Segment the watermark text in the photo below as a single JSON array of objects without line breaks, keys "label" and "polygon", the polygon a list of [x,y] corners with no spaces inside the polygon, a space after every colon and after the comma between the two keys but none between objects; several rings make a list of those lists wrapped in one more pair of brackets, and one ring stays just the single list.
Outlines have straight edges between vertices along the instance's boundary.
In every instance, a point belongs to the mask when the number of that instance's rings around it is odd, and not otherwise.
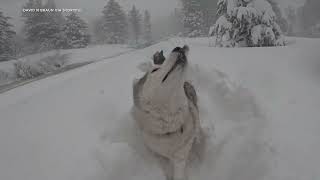
[{"label": "watermark text", "polygon": [[60,12],[64,13],[64,12],[68,13],[73,12],[77,13],[83,11],[80,9],[70,9],[66,8],[52,9],[43,8],[29,9],[25,9],[25,8],[21,10],[24,12],[30,12],[34,13],[33,12],[37,13],[40,12],[38,13],[47,12]]}]

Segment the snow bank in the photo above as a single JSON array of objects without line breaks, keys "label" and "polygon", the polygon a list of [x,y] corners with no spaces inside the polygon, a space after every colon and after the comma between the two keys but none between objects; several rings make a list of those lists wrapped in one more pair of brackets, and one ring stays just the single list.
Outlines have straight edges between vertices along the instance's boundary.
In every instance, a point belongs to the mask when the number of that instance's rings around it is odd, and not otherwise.
[{"label": "snow bank", "polygon": [[[54,64],[59,64],[62,62],[60,58],[51,58],[54,57],[67,57],[61,65],[66,66],[68,65],[88,62],[97,61],[117,55],[132,50],[124,45],[98,45],[80,49],[59,50],[55,50],[47,52],[26,56],[17,60],[8,61],[4,62],[0,62],[0,85],[11,83],[17,80],[22,74],[23,78],[21,79],[29,78],[33,78],[37,74],[45,74],[55,69]],[[22,66],[26,67],[23,74],[15,73],[21,71],[16,69],[16,63],[24,65]]]}]

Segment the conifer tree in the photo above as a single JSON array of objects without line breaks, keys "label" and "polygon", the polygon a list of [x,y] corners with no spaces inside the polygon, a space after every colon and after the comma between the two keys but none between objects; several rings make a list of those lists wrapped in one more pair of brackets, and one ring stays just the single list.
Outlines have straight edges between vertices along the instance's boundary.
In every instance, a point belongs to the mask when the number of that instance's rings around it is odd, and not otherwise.
[{"label": "conifer tree", "polygon": [[286,19],[284,17],[279,6],[278,2],[275,0],[267,0],[267,1],[271,6],[275,14],[276,18],[276,22],[280,27],[282,31],[283,32],[287,32],[288,30],[288,23]]},{"label": "conifer tree", "polygon": [[138,41],[140,37],[141,33],[141,15],[139,11],[139,9],[138,11],[134,5],[129,13],[129,19],[132,31],[133,36],[133,40],[134,39],[136,44],[138,44]]},{"label": "conifer tree", "polygon": [[[41,22],[43,18],[39,12],[32,12],[28,11],[24,12],[23,10],[22,15],[23,19],[24,17],[24,27],[23,27],[27,41],[32,42],[32,43],[37,41],[36,38],[37,30],[36,26],[37,26],[39,22]],[[28,0],[28,1],[23,7],[23,9],[38,9],[43,7],[42,2],[41,0]]]},{"label": "conifer tree", "polygon": [[197,0],[182,0],[183,8],[183,15],[182,19],[184,27],[185,30],[184,35],[190,37],[195,37],[199,36],[204,35],[204,20],[203,13],[201,10],[200,2]]},{"label": "conifer tree", "polygon": [[8,21],[10,18],[4,15],[3,12],[0,11],[0,61],[5,61],[13,58],[15,54],[14,45],[13,38],[14,40],[15,33],[12,29],[12,26]]},{"label": "conifer tree", "polygon": [[146,45],[150,45],[152,41],[151,23],[151,16],[148,10],[146,10],[144,14],[143,29],[143,37],[145,38],[143,38],[146,44]]},{"label": "conifer tree", "polygon": [[[62,43],[64,39],[62,35],[61,27],[63,18],[62,15],[56,12],[23,12],[22,14],[25,23],[24,27],[26,39],[32,46],[35,49],[31,50],[34,52],[60,48]],[[37,9],[46,8],[55,8],[54,0],[49,0],[47,4],[43,4],[41,0],[29,0],[24,7],[25,8]]]},{"label": "conifer tree", "polygon": [[101,17],[96,17],[96,18],[92,20],[90,26],[94,27],[93,28],[92,31],[93,29],[93,35],[91,39],[92,42],[95,43],[102,44],[100,43],[105,43],[105,37],[106,37],[105,35],[104,28],[103,24],[104,20],[103,16],[99,16]]},{"label": "conifer tree", "polygon": [[242,46],[272,46],[285,45],[284,37],[283,36],[280,27],[276,22],[276,15],[273,10],[271,5],[265,0],[219,0],[218,5],[218,15],[220,16],[216,22],[216,24],[211,28],[209,34],[215,36],[217,40],[216,45],[221,46],[229,47]]},{"label": "conifer tree", "polygon": [[287,33],[290,37],[291,36],[294,34],[294,27],[296,23],[297,20],[296,13],[295,9],[291,6],[290,6],[286,8],[286,13],[288,21],[288,26]]},{"label": "conifer tree", "polygon": [[204,33],[208,32],[211,25],[215,22],[216,18],[216,14],[217,4],[218,0],[199,0],[200,4],[200,9],[202,13],[203,17],[203,22],[204,22],[203,27],[204,29],[203,28]]},{"label": "conifer tree", "polygon": [[117,44],[121,44],[126,42],[128,35],[128,27],[126,15],[119,4],[119,3],[114,0],[109,0],[103,11],[102,27],[104,34],[104,40],[106,43]]},{"label": "conifer tree", "polygon": [[66,22],[63,27],[63,32],[65,36],[64,36],[66,39],[66,43],[64,47],[65,48],[81,48],[86,47],[89,43],[90,39],[90,35],[88,33],[88,27],[85,21],[80,18],[76,13],[73,12],[67,16],[66,17]]},{"label": "conifer tree", "polygon": [[311,30],[313,26],[318,25],[316,24],[320,23],[320,13],[319,9],[320,5],[320,1],[318,0],[306,0],[306,1],[303,7],[302,8],[302,23],[305,31],[309,31]]}]

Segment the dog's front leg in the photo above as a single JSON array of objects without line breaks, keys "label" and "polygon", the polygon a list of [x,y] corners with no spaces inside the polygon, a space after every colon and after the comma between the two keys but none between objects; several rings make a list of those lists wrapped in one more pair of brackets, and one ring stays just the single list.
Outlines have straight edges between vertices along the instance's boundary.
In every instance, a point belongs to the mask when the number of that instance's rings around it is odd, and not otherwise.
[{"label": "dog's front leg", "polygon": [[177,180],[186,180],[185,172],[186,164],[186,160],[175,160],[171,163],[173,163],[173,168],[174,178],[172,179]]},{"label": "dog's front leg", "polygon": [[194,138],[192,138],[185,146],[175,153],[173,160],[172,158],[171,160],[173,167],[173,174],[174,180],[187,180],[186,177],[186,164],[188,159],[189,153],[190,153]]}]

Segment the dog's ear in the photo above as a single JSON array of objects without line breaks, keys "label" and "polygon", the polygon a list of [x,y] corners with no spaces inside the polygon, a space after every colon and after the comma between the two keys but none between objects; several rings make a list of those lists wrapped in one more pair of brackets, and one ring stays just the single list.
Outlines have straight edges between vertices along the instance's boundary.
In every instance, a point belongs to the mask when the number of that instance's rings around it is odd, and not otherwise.
[{"label": "dog's ear", "polygon": [[155,52],[155,54],[153,56],[153,60],[154,64],[157,64],[157,60],[159,55],[159,51]]},{"label": "dog's ear", "polygon": [[156,51],[153,56],[154,58],[160,54],[162,52]]},{"label": "dog's ear", "polygon": [[153,60],[155,65],[162,65],[165,60],[165,58],[163,54],[163,51],[157,51],[153,56]]}]

